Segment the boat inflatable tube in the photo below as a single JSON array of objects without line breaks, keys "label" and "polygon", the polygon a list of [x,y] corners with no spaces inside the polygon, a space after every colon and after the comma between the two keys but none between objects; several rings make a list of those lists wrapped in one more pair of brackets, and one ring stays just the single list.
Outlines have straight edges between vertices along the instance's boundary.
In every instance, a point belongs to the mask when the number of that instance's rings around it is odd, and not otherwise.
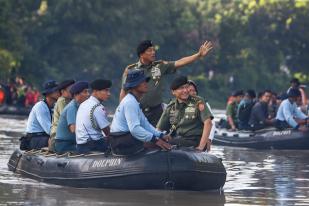
[{"label": "boat inflatable tube", "polygon": [[213,140],[213,144],[216,145],[230,146],[239,147],[244,147],[258,149],[265,149],[300,150],[304,150],[309,149],[309,132],[303,132],[291,129],[279,130],[275,128],[272,127],[264,129],[255,131],[256,132],[246,131],[242,131],[232,132],[225,129],[218,129],[215,133],[214,139]]},{"label": "boat inflatable tube", "polygon": [[8,163],[9,170],[27,177],[48,183],[83,188],[97,188],[128,189],[160,189],[193,190],[197,191],[206,190],[212,190],[221,189],[225,183],[226,179],[226,171],[220,159],[213,155],[203,152],[199,152],[193,149],[187,148],[185,149],[177,149],[169,151],[147,151],[131,156],[122,156],[106,155],[101,153],[97,153],[86,155],[67,155],[58,156],[54,154],[48,154],[41,151],[35,151],[23,152],[18,149],[12,154]]}]

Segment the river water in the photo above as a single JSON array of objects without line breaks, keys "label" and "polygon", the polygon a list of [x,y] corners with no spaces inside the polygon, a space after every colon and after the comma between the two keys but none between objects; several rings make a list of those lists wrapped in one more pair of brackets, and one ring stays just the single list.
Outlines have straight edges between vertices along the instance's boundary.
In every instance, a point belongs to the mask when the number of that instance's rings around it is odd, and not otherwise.
[{"label": "river water", "polygon": [[15,117],[4,116],[0,116],[0,205],[109,205],[137,206],[141,205],[192,205],[196,206],[203,205],[212,205],[210,206],[222,205],[309,205],[309,151],[280,151],[268,150],[260,151],[249,149],[227,147],[213,146],[211,153],[222,158],[227,171],[227,180],[223,190],[225,191],[205,192],[154,190],[135,191],[96,189],[81,189],[65,187],[42,183],[14,174],[7,169],[7,162],[11,154],[18,146],[19,142],[18,140],[25,128],[26,120]]}]

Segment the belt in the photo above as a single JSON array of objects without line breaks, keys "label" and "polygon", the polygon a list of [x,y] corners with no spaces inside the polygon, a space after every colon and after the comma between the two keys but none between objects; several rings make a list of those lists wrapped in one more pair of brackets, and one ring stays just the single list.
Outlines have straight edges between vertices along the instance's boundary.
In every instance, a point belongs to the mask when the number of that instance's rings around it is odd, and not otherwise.
[{"label": "belt", "polygon": [[50,136],[44,132],[38,132],[36,133],[27,133],[26,136],[28,137],[32,137],[45,136]]},{"label": "belt", "polygon": [[87,142],[80,144],[77,145],[81,146],[85,146],[89,145],[94,144],[99,141],[104,141],[103,137],[102,139],[95,140],[91,139],[88,139]]},{"label": "belt", "polygon": [[152,107],[147,107],[141,108],[144,110],[142,111],[148,112],[152,110],[158,109],[159,108],[163,106],[160,104],[157,105]]},{"label": "belt", "polygon": [[55,142],[67,142],[74,143],[75,145],[76,141],[74,140],[69,140],[59,139],[55,139]]}]

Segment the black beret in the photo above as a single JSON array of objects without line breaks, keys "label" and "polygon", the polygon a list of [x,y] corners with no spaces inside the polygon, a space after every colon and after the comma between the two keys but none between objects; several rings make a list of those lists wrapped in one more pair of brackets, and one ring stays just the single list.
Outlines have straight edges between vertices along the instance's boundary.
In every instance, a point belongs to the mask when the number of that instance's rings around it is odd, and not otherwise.
[{"label": "black beret", "polygon": [[232,92],[232,96],[236,97],[239,96],[243,96],[244,94],[243,90],[238,90],[240,91],[236,91]]},{"label": "black beret", "polygon": [[188,83],[188,80],[186,76],[179,76],[175,78],[172,82],[170,88],[171,90],[175,90],[184,85]]},{"label": "black beret", "polygon": [[300,84],[299,80],[300,79],[294,78],[290,80],[291,85],[293,83],[297,85],[298,87]]},{"label": "black beret", "polygon": [[153,45],[151,40],[145,40],[143,41],[138,45],[137,50],[137,54],[139,58],[140,54],[144,53],[148,48],[153,46]]},{"label": "black beret", "polygon": [[89,83],[86,81],[79,81],[75,83],[74,83],[70,89],[71,94],[73,95],[81,93],[84,89],[88,89],[89,87]]},{"label": "black beret", "polygon": [[290,97],[296,97],[301,96],[301,91],[300,93],[299,89],[294,88],[290,88],[287,93],[287,96]]},{"label": "black beret", "polygon": [[194,87],[197,94],[198,94],[197,84],[192,80],[188,80],[188,84],[193,86]]},{"label": "black beret", "polygon": [[75,83],[75,80],[65,80],[61,82],[58,86],[59,90],[65,89],[69,86]]},{"label": "black beret", "polygon": [[256,98],[256,92],[254,90],[250,89],[246,91],[245,95],[249,96],[251,98]]},{"label": "black beret", "polygon": [[92,81],[90,85],[91,89],[94,90],[101,90],[109,88],[112,86],[112,82],[109,80],[99,79],[95,79],[97,80]]}]

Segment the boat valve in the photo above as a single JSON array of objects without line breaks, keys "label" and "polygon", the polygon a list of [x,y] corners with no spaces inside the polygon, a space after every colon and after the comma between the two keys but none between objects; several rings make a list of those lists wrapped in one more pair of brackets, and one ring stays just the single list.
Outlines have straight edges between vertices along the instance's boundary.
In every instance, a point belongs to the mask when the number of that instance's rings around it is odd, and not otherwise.
[{"label": "boat valve", "polygon": [[44,161],[40,159],[38,159],[37,162],[38,165],[42,166],[44,163]]},{"label": "boat valve", "polygon": [[164,185],[165,187],[165,189],[169,190],[173,190],[175,185],[176,184],[172,181],[166,181]]},{"label": "boat valve", "polygon": [[60,162],[56,164],[58,165],[56,166],[64,168],[68,163],[69,162]]}]

